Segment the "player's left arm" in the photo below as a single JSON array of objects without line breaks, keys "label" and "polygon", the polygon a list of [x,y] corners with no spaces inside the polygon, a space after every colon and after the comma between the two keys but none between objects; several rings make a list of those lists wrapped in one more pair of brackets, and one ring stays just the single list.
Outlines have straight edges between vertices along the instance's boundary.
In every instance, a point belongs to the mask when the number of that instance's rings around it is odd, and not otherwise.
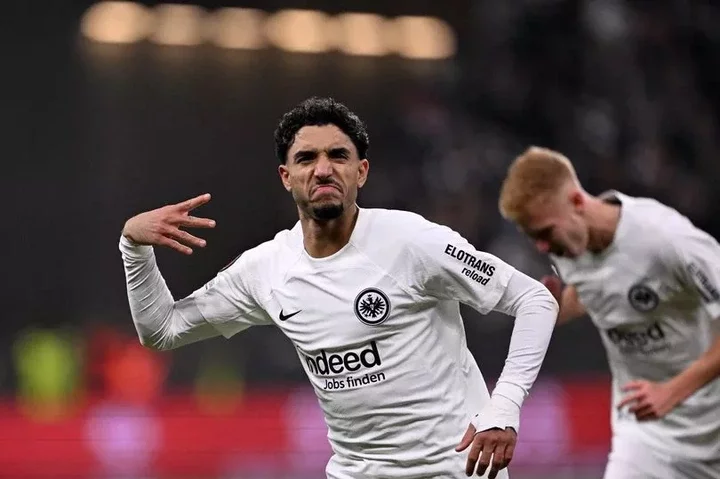
[{"label": "player's left arm", "polygon": [[682,372],[670,380],[663,383],[657,383],[641,380],[633,381],[624,386],[627,396],[619,403],[618,408],[631,405],[629,411],[635,414],[638,420],[647,420],[662,417],[705,385],[720,375],[720,244],[711,236],[688,223],[680,225],[665,237],[665,246],[661,254],[662,261],[696,298],[712,319],[711,327],[714,337],[710,346],[704,353]]},{"label": "player's left arm", "polygon": [[536,379],[548,348],[559,310],[557,302],[549,291],[539,282],[522,273],[495,256],[475,249],[470,243],[451,229],[430,223],[417,237],[415,244],[416,260],[423,267],[419,286],[424,294],[438,299],[455,300],[472,307],[484,315],[494,310],[516,317],[504,368],[492,393],[490,402],[473,420],[457,449],[461,451],[471,445],[466,472],[471,475],[476,466],[480,476],[490,464],[490,455],[494,454],[490,478],[507,465],[512,457],[516,433],[519,428],[520,408]]}]

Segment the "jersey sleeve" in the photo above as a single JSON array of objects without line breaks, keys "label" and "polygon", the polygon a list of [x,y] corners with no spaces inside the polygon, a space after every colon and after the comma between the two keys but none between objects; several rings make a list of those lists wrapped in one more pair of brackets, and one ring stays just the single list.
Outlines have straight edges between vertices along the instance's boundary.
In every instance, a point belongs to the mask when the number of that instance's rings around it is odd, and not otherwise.
[{"label": "jersey sleeve", "polygon": [[257,272],[257,265],[255,261],[251,261],[246,252],[230,265],[219,272],[215,277],[185,299],[195,305],[207,322],[213,325],[220,331],[222,335],[228,338],[252,326],[272,324],[272,320],[265,312],[258,302],[258,296],[262,295],[262,278]]},{"label": "jersey sleeve", "polygon": [[671,270],[702,302],[707,311],[713,318],[720,319],[720,245],[712,236],[690,224],[679,226],[667,235],[666,239],[669,243],[669,247],[665,253]]},{"label": "jersey sleeve", "polygon": [[414,260],[418,267],[418,272],[414,287],[421,296],[444,300],[455,300],[471,307],[481,313],[486,314],[495,308],[503,294],[515,269],[492,254],[479,251],[458,233],[447,227],[427,221],[410,241]]}]

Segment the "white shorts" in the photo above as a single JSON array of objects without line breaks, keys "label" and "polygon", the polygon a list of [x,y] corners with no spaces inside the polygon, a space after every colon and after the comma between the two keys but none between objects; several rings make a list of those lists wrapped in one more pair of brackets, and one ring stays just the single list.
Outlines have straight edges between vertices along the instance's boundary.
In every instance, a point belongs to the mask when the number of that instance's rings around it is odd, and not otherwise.
[{"label": "white shorts", "polygon": [[670,457],[651,448],[636,439],[614,436],[612,442],[612,449],[603,479],[720,479],[720,461],[708,463]]},{"label": "white shorts", "polygon": [[[442,467],[445,471],[452,470],[452,472],[443,472],[439,474],[435,471],[424,473],[426,466],[413,467],[411,463],[398,470],[389,470],[381,464],[374,464],[368,461],[354,462],[333,455],[326,467],[326,479],[386,479],[390,478],[411,479],[453,479],[467,479],[465,472],[465,455],[461,454],[463,460],[453,460],[451,467]],[[498,472],[497,479],[509,479],[508,471],[505,469]],[[490,468],[486,472],[483,476],[472,475],[473,478],[487,478]]]}]

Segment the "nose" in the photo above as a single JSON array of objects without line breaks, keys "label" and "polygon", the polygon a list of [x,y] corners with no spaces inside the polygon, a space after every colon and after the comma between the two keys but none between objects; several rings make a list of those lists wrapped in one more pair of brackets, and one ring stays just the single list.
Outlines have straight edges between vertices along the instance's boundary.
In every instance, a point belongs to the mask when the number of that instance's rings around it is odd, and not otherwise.
[{"label": "nose", "polygon": [[550,250],[550,245],[548,241],[537,239],[539,240],[535,240],[535,246],[537,250],[541,253],[546,253]]},{"label": "nose", "polygon": [[315,165],[314,175],[319,178],[326,178],[331,176],[333,172],[333,166],[330,160],[327,155],[321,154],[318,158]]}]

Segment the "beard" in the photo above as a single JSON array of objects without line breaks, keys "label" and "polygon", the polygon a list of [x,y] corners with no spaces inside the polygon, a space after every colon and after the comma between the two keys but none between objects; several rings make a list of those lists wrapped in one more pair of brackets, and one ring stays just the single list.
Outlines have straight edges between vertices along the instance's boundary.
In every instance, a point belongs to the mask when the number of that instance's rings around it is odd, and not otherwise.
[{"label": "beard", "polygon": [[323,204],[311,207],[312,217],[318,220],[325,221],[332,220],[340,217],[344,212],[344,205],[341,203],[331,203],[329,204]]}]

